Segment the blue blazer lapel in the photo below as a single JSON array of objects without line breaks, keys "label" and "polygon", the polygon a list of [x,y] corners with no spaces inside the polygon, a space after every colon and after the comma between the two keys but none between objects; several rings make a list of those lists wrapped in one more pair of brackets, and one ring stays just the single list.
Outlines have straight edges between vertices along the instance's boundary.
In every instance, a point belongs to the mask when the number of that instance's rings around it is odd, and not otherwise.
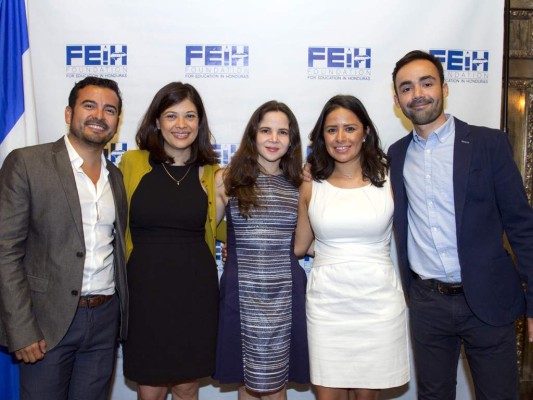
[{"label": "blue blazer lapel", "polygon": [[397,148],[393,155],[394,159],[392,162],[393,164],[391,170],[391,181],[393,185],[395,204],[398,204],[402,209],[407,207],[407,199],[403,177],[403,171],[408,147],[412,140],[413,135],[411,133],[405,137],[397,144]]},{"label": "blue blazer lapel", "polygon": [[453,177],[455,212],[457,239],[459,243],[460,238],[461,224],[464,208],[467,188],[471,161],[472,151],[474,145],[473,141],[474,139],[470,133],[470,129],[467,124],[455,118],[455,136],[453,162]]},{"label": "blue blazer lapel", "polygon": [[71,164],[63,137],[55,142],[52,148],[52,155],[54,164],[62,186],[61,188],[65,195],[70,211],[73,220],[82,243],[85,243],[83,231],[83,226],[80,202],[75,180],[73,173]]},{"label": "blue blazer lapel", "polygon": [[393,190],[394,200],[394,226],[396,234],[396,240],[397,248],[400,264],[402,271],[401,276],[406,288],[410,287],[411,277],[409,270],[409,266],[407,252],[407,241],[408,223],[407,212],[408,202],[404,182],[403,171],[408,147],[412,140],[412,133],[403,138],[392,146],[389,150],[390,161],[391,165],[390,172],[390,177]]}]

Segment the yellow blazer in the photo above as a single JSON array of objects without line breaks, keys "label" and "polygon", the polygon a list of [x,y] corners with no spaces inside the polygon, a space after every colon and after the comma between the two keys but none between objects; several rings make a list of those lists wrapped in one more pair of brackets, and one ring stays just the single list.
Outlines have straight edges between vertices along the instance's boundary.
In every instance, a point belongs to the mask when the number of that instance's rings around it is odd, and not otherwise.
[{"label": "yellow blazer", "polygon": [[[225,222],[220,224],[217,230],[216,221],[216,195],[214,183],[214,178],[215,172],[221,167],[217,164],[215,165],[204,165],[201,180],[202,185],[206,189],[208,197],[208,209],[205,226],[205,239],[214,257],[215,255],[215,244],[216,240],[226,242],[226,226]],[[130,150],[123,154],[120,162],[119,167],[122,172],[125,186],[128,206],[128,210],[130,206],[132,196],[141,180],[143,176],[152,170],[149,160],[149,153],[145,150]],[[126,260],[128,260],[133,249],[133,245],[129,225],[129,212],[128,213],[127,226],[125,234],[126,246]]]}]

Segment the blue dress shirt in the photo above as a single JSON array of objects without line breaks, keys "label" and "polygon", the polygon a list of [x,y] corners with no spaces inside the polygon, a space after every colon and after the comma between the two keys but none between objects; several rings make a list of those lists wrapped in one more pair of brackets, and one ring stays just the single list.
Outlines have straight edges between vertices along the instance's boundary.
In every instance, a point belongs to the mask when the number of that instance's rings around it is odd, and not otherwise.
[{"label": "blue dress shirt", "polygon": [[461,273],[457,248],[457,242],[453,185],[453,162],[455,131],[454,116],[446,115],[447,121],[433,133],[426,140],[413,131],[413,139],[408,148],[403,173],[408,201],[408,256],[411,269],[423,279],[435,279],[445,282],[461,282]]}]

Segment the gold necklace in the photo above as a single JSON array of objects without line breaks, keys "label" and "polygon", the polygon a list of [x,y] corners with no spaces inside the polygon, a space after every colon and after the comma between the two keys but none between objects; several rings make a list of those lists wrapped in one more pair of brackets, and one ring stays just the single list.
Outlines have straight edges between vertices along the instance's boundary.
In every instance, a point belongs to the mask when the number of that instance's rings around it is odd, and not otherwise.
[{"label": "gold necklace", "polygon": [[178,180],[175,179],[166,168],[164,163],[162,163],[163,168],[168,176],[179,186],[181,182],[185,179],[189,172],[190,172],[192,165],[190,165],[185,174]]}]

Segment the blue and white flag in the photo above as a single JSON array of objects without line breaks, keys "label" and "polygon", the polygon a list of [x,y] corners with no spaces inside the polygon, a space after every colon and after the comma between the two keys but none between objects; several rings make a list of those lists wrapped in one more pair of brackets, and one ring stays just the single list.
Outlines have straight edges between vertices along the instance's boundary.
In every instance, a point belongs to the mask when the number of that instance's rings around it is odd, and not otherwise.
[{"label": "blue and white flag", "polygon": [[[37,133],[30,57],[25,0],[0,0],[0,56],[2,60],[0,67],[0,165],[11,150],[37,143]],[[8,400],[15,400],[19,398],[18,367],[11,354],[7,353],[6,348],[0,346],[0,398]]]},{"label": "blue and white flag", "polygon": [[14,357],[6,352],[6,348],[0,346],[0,398],[7,400],[19,400],[19,387],[18,366],[14,359]]},{"label": "blue and white flag", "polygon": [[0,56],[2,60],[0,64],[1,93],[0,100],[0,165],[11,150],[33,144],[38,142],[30,55],[25,2],[24,0],[0,0]]}]

